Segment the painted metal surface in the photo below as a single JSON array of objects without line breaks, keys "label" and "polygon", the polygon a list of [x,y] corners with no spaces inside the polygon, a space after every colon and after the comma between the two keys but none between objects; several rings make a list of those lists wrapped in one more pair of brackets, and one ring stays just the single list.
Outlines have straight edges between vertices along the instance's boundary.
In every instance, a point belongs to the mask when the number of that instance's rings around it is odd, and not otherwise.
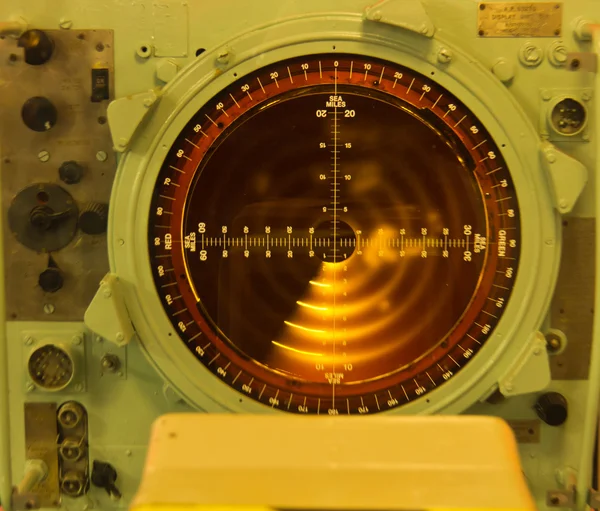
[{"label": "painted metal surface", "polygon": [[[85,360],[80,364],[86,378],[86,392],[63,391],[56,393],[27,392],[22,383],[26,364],[22,333],[33,330],[52,333],[83,329],[83,311],[89,304],[78,304],[79,315],[70,323],[9,321],[6,330],[7,372],[11,390],[0,388],[2,404],[9,408],[0,421],[4,449],[1,462],[2,498],[22,477],[25,461],[24,402],[36,401],[60,404],[74,398],[88,410],[90,458],[107,461],[117,468],[121,501],[112,501],[104,490],[93,487],[87,496],[62,502],[71,510],[125,508],[137,489],[152,421],[163,412],[193,410],[185,400],[206,411],[270,412],[261,405],[239,402],[239,396],[193,362],[181,348],[168,340],[169,327],[154,293],[145,250],[145,217],[162,153],[188,117],[236,77],[276,60],[313,52],[350,51],[390,59],[427,74],[436,72],[435,79],[460,97],[481,119],[505,149],[525,211],[523,267],[528,268],[494,341],[481,355],[481,360],[428,402],[404,409],[404,413],[434,412],[488,414],[514,421],[524,441],[518,445],[524,472],[540,509],[545,509],[547,491],[561,487],[565,468],[576,468],[579,496],[585,494],[590,482],[600,364],[597,314],[595,337],[591,338],[594,220],[597,215],[597,87],[594,74],[572,68],[573,59],[562,62],[563,53],[590,54],[592,42],[576,34],[593,32],[577,25],[582,18],[598,21],[600,10],[595,0],[566,1],[562,7],[562,33],[558,36],[531,39],[482,37],[477,33],[478,3],[447,0],[424,0],[407,21],[402,19],[402,2],[381,5],[381,18],[373,7],[360,0],[285,2],[259,1],[250,8],[246,2],[89,1],[65,2],[52,11],[44,1],[5,0],[0,6],[0,22],[24,18],[32,27],[70,31],[96,29],[114,31],[115,95],[117,99],[140,93],[158,98],[138,131],[129,118],[113,122],[128,138],[111,199],[111,225],[108,240],[112,271],[118,273],[126,298],[126,310],[137,332],[128,346],[118,347],[98,335],[85,335]],[[562,393],[569,400],[569,420],[560,428],[537,423],[533,440],[523,433],[523,421],[538,421],[533,407],[537,394],[516,395],[494,403],[484,401],[520,358],[531,334],[553,328],[564,330],[569,341],[564,351],[550,357],[553,378],[548,389]],[[584,132],[576,137],[561,137],[548,128],[548,106],[556,94],[574,91],[580,99],[593,90],[586,102],[589,118]],[[589,181],[577,199],[583,180],[563,179],[558,189],[540,159],[542,140],[549,140],[558,150],[587,168]],[[124,377],[101,370],[105,354],[116,353],[127,368]],[[404,28],[420,19],[429,33],[424,35]],[[568,203],[561,208],[560,193],[566,191]],[[15,87],[1,76],[0,88]],[[115,322],[106,323],[116,340]],[[579,282],[584,288],[580,293],[570,285]],[[565,233],[562,260],[560,254],[563,229]],[[582,510],[584,498],[577,499],[577,507]],[[198,435],[198,443],[213,441]],[[181,71],[173,78],[174,66]]]}]

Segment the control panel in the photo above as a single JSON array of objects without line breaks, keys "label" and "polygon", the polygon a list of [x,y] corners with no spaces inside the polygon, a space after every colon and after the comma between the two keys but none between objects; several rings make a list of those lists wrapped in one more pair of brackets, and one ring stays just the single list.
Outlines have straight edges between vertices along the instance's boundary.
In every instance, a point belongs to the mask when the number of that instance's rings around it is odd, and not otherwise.
[{"label": "control panel", "polygon": [[[0,170],[3,311],[1,321],[0,497],[4,510],[60,508],[76,510],[128,508],[140,482],[152,423],[165,412],[337,416],[467,415],[500,417],[509,425],[518,444],[523,472],[539,509],[599,507],[594,471],[600,388],[600,326],[594,312],[600,292],[595,271],[597,233],[598,83],[599,6],[584,0],[565,2],[410,0],[291,2],[262,1],[250,8],[239,0],[211,4],[174,1],[104,2],[66,1],[52,11],[41,4],[9,0],[0,5]],[[231,438],[206,438],[199,430],[197,444],[232,442]]]}]

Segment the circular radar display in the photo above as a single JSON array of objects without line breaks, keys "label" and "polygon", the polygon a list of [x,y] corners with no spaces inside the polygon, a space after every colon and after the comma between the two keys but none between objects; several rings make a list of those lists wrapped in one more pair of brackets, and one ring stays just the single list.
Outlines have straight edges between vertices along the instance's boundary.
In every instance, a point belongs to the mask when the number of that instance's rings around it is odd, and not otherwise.
[{"label": "circular radar display", "polygon": [[501,318],[516,278],[520,242],[518,198],[499,147],[474,114],[433,79],[390,62],[353,55],[314,55],[270,65],[234,82],[199,110],[177,138],[160,171],[150,212],[149,247],[157,291],[177,333],[202,365],[241,395],[282,411],[331,415],[374,413],[390,410],[418,399],[430,399],[429,393],[449,380],[475,357]]}]

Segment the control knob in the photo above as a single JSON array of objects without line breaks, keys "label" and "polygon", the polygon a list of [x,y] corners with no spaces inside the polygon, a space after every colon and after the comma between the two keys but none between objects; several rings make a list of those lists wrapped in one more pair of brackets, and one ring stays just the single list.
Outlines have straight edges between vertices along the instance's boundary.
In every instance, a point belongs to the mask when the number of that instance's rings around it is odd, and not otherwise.
[{"label": "control knob", "polygon": [[107,229],[108,209],[108,205],[101,203],[93,202],[88,204],[79,217],[79,228],[86,234],[93,235],[97,235],[105,233]]},{"label": "control knob", "polygon": [[80,182],[83,176],[84,170],[83,166],[76,162],[76,161],[64,161],[59,168],[59,176],[62,181],[67,184],[76,184]]},{"label": "control knob", "polygon": [[18,46],[24,48],[24,59],[27,64],[34,65],[41,65],[48,61],[52,56],[54,49],[54,44],[52,40],[44,31],[36,29],[25,31],[18,39]]},{"label": "control knob", "polygon": [[24,104],[21,111],[22,119],[26,126],[32,130],[38,132],[44,132],[49,130],[57,123],[58,113],[56,108],[48,98],[40,96],[36,96],[27,100]]},{"label": "control knob", "polygon": [[62,288],[64,283],[64,279],[60,270],[56,267],[50,267],[40,273],[38,280],[38,284],[44,292],[50,293],[54,293],[58,291]]},{"label": "control knob", "polygon": [[564,396],[556,392],[550,392],[544,394],[539,397],[534,407],[540,419],[549,425],[554,426],[562,425],[567,419],[568,415],[568,404]]}]

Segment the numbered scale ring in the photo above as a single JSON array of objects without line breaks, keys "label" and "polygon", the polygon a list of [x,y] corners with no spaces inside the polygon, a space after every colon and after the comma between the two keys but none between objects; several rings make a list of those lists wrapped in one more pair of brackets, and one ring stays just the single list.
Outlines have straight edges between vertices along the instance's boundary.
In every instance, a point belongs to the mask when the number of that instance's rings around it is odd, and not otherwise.
[{"label": "numbered scale ring", "polygon": [[246,396],[288,411],[343,413],[375,412],[419,398],[451,378],[477,354],[499,321],[515,280],[519,256],[519,210],[516,192],[499,149],[479,121],[457,98],[427,78],[393,63],[349,55],[317,55],[280,62],[237,80],[199,111],[178,137],[161,169],[150,213],[149,242],[156,284],[166,311],[181,338],[200,363]]}]

